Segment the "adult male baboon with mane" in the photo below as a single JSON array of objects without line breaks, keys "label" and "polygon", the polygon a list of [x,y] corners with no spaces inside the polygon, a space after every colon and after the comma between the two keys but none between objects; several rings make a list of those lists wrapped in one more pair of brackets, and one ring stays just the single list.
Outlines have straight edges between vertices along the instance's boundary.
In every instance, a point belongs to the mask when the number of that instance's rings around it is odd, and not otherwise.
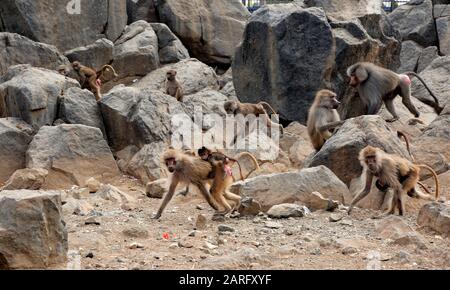
[{"label": "adult male baboon with mane", "polygon": [[416,118],[420,117],[420,113],[415,107],[411,100],[411,83],[410,76],[414,76],[418,78],[428,91],[435,101],[434,108],[438,114],[442,111],[443,107],[440,107],[438,99],[421,77],[413,72],[407,72],[403,74],[398,74],[390,70],[378,66],[372,63],[366,62],[360,62],[350,66],[347,70],[347,74],[350,78],[350,85],[357,88],[360,97],[363,103],[367,108],[367,114],[371,115],[376,114],[381,108],[383,101],[388,111],[394,116],[387,122],[393,122],[399,119],[393,102],[396,96],[400,94],[403,103]]}]

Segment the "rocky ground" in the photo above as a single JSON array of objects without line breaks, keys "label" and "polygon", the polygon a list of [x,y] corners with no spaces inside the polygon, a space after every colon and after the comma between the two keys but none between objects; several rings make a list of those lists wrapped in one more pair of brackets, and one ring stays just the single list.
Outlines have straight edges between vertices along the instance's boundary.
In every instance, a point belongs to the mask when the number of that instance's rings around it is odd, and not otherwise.
[{"label": "rocky ground", "polygon": [[[369,268],[390,269],[450,269],[450,244],[448,239],[428,229],[419,227],[416,222],[418,211],[410,212],[403,218],[391,217],[381,221],[370,218],[380,212],[367,209],[356,209],[351,217],[346,216],[342,207],[334,212],[317,211],[300,218],[272,219],[265,214],[261,214],[255,217],[228,218],[224,221],[211,221],[213,212],[198,194],[192,193],[186,197],[180,196],[175,197],[160,221],[149,218],[156,212],[161,200],[145,197],[143,188],[135,181],[124,177],[117,185],[122,190],[139,200],[131,211],[122,209],[119,203],[105,200],[92,194],[85,200],[95,207],[89,217],[65,213],[64,219],[67,225],[69,245],[69,263],[81,255],[81,269],[284,269],[365,269]],[[204,223],[197,221],[199,214],[206,218]],[[66,263],[56,268],[66,268]],[[85,224],[93,221],[98,224]]]}]

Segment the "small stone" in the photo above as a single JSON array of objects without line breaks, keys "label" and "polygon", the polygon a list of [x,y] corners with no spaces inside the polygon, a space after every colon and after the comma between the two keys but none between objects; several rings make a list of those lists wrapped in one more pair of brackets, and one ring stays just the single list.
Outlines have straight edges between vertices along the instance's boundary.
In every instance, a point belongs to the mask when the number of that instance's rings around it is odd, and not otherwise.
[{"label": "small stone", "polygon": [[161,199],[166,191],[166,189],[167,179],[162,179],[147,183],[146,188],[146,193],[147,197],[157,199]]},{"label": "small stone", "polygon": [[217,240],[217,244],[220,245],[224,245],[227,241],[227,240],[221,237],[218,237]]},{"label": "small stone", "polygon": [[131,227],[129,228],[122,231],[122,232],[125,236],[133,238],[147,238],[149,235],[148,231],[145,229],[137,227]]},{"label": "small stone", "polygon": [[320,255],[322,254],[320,248],[315,248],[311,250],[310,253],[312,255]]},{"label": "small stone", "polygon": [[292,236],[293,234],[293,232],[291,230],[287,229],[286,228],[283,232],[284,234],[288,236]]},{"label": "small stone", "polygon": [[353,226],[353,222],[349,220],[342,220],[339,224],[347,226]]},{"label": "small stone", "polygon": [[97,221],[95,217],[90,217],[85,220],[85,225],[100,225],[100,222]]},{"label": "small stone", "polygon": [[141,249],[145,247],[142,245],[142,244],[134,242],[135,243],[133,243],[129,245],[129,249]]},{"label": "small stone", "polygon": [[169,248],[172,249],[178,248],[178,243],[173,243],[169,245]]},{"label": "small stone", "polygon": [[189,242],[185,240],[182,240],[178,242],[178,246],[182,248],[193,248],[193,244],[192,244]]},{"label": "small stone", "polygon": [[86,258],[92,258],[90,259],[94,258],[94,254],[91,252],[89,252],[86,256]]},{"label": "small stone", "polygon": [[253,218],[252,222],[255,223],[260,223],[262,221],[260,217],[256,217],[254,218]]},{"label": "small stone", "polygon": [[252,198],[248,197],[241,199],[241,203],[238,209],[238,213],[239,212],[241,216],[255,216],[260,214],[261,210],[261,204]]},{"label": "small stone", "polygon": [[198,210],[203,210],[204,209],[201,205],[197,205],[196,208]]},{"label": "small stone", "polygon": [[96,193],[99,189],[101,185],[101,183],[94,178],[89,178],[86,182],[86,186],[88,189],[90,193]]},{"label": "small stone", "polygon": [[342,220],[343,216],[341,214],[337,213],[334,213],[330,215],[329,220],[331,222],[337,222],[341,220]]},{"label": "small stone", "polygon": [[342,254],[347,255],[349,255],[354,254],[358,252],[358,250],[354,247],[348,246],[350,247],[346,247],[342,249]]},{"label": "small stone", "polygon": [[206,241],[205,242],[205,247],[209,250],[213,250],[218,248],[218,246],[212,244]]},{"label": "small stone", "polygon": [[292,204],[284,203],[286,204],[281,204],[272,206],[267,213],[269,217],[281,219],[282,218],[298,217],[302,217],[304,216],[304,212],[302,207],[296,204]]},{"label": "small stone", "polygon": [[283,225],[279,223],[271,221],[266,221],[264,224],[264,226],[268,228],[277,229],[283,227]]},{"label": "small stone", "polygon": [[195,229],[198,230],[202,230],[206,229],[207,223],[207,219],[205,215],[201,214],[200,213],[197,217],[195,224]]},{"label": "small stone", "polygon": [[190,237],[195,237],[195,236],[197,232],[197,231],[194,230],[192,231],[187,235]]},{"label": "small stone", "polygon": [[224,222],[225,220],[225,215],[217,213],[213,215],[212,220],[213,221],[220,222]]},{"label": "small stone", "polygon": [[397,260],[401,263],[408,263],[412,260],[410,260],[411,255],[408,252],[404,251],[400,251],[396,256]]},{"label": "small stone", "polygon": [[229,226],[225,225],[219,225],[218,227],[218,231],[221,232],[235,232],[235,229]]}]

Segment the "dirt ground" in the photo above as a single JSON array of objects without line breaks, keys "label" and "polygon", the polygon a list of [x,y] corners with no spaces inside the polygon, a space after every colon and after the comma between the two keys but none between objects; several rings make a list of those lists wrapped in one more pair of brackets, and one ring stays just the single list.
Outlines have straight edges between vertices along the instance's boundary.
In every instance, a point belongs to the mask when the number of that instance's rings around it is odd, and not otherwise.
[{"label": "dirt ground", "polygon": [[[315,212],[301,218],[292,218],[280,220],[272,220],[266,216],[230,218],[220,222],[211,220],[213,212],[197,193],[191,193],[186,197],[176,195],[159,221],[149,218],[156,212],[161,200],[148,198],[144,194],[144,188],[135,181],[125,177],[114,185],[140,200],[135,208],[131,210],[122,209],[119,203],[105,200],[93,195],[86,200],[95,207],[95,224],[86,225],[87,216],[68,215],[64,217],[68,230],[70,267],[77,269],[237,269],[450,269],[450,240],[428,230],[419,228],[416,223],[417,211],[409,213],[404,218],[405,222],[425,238],[425,245],[414,244],[404,245],[394,244],[392,240],[379,238],[374,225],[378,221],[370,218],[379,212],[369,210],[355,209],[351,217],[346,216],[343,209],[333,213],[327,212]],[[205,215],[207,219],[205,229],[194,231],[196,219],[199,214]],[[331,214],[341,214],[344,218],[336,223],[329,220]],[[219,224],[231,227],[227,232],[219,231]],[[65,269],[68,265],[60,265],[57,269]]]}]

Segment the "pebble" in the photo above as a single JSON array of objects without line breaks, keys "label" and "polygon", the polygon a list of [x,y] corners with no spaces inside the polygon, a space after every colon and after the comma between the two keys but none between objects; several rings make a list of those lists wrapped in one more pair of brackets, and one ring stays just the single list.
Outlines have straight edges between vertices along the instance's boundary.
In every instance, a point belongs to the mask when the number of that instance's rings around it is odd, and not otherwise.
[{"label": "pebble", "polygon": [[207,219],[205,215],[201,214],[200,213],[197,217],[197,219],[195,225],[195,229],[198,230],[204,230],[206,227],[207,223]]},{"label": "pebble", "polygon": [[283,225],[279,223],[271,221],[266,221],[264,224],[264,226],[268,228],[277,229],[283,227]]},{"label": "pebble", "polygon": [[343,216],[341,214],[335,213],[333,214],[331,214],[329,218],[329,221],[332,222],[337,222],[341,220],[342,220]]},{"label": "pebble", "polygon": [[90,259],[94,258],[94,254],[91,252],[89,252],[86,256],[86,258],[92,258]]},{"label": "pebble", "polygon": [[85,225],[100,225],[100,221],[99,223],[95,218],[96,217],[90,217],[85,220]]},{"label": "pebble", "polygon": [[354,247],[348,246],[350,247],[346,247],[342,249],[342,254],[346,255],[350,255],[354,254],[358,252],[358,250]]},{"label": "pebble", "polygon": [[141,249],[145,247],[142,245],[142,244],[134,242],[135,243],[133,243],[129,245],[129,249]]},{"label": "pebble", "polygon": [[221,232],[235,232],[235,229],[232,227],[225,225],[219,225],[218,227],[218,231]]}]

